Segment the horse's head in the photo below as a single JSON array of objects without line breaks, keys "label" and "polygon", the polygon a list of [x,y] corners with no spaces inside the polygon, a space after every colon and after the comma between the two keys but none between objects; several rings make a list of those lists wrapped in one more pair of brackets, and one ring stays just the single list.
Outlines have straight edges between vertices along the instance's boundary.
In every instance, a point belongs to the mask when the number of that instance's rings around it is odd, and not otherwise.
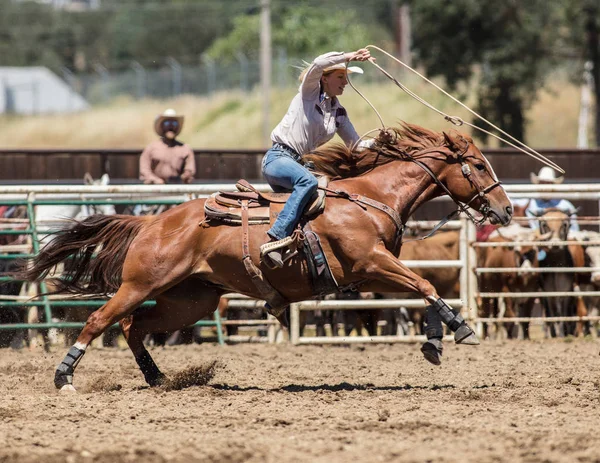
[{"label": "horse's head", "polygon": [[471,138],[466,135],[455,133],[450,134],[443,132],[445,142],[448,165],[440,175],[440,179],[446,186],[455,199],[478,211],[493,224],[499,223],[503,225],[509,224],[513,215],[513,210],[511,202],[496,176],[491,165],[476,146]]}]

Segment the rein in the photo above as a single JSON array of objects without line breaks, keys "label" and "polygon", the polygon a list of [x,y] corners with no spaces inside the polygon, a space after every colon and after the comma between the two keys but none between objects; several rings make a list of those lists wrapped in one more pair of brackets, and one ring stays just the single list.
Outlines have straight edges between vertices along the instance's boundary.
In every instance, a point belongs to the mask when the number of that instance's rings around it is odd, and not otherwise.
[{"label": "rein", "polygon": [[[477,191],[469,201],[464,203],[455,198],[448,188],[443,184],[432,170],[427,165],[411,156],[407,159],[414,163],[424,170],[443,191],[454,201],[458,208],[445,219],[446,223],[449,219],[448,217],[453,216],[457,213],[462,212],[476,225],[482,225],[489,216],[490,210],[490,204],[486,194],[502,184],[497,178],[496,181],[486,187],[481,186],[472,176],[471,168],[465,161],[464,155],[468,152],[470,144],[467,140],[461,137],[465,144],[464,150],[457,154],[457,160],[461,165],[461,171],[463,175]],[[474,201],[479,198],[483,203],[478,210],[482,215],[482,219],[477,219],[472,215],[468,209]],[[439,148],[431,148],[417,154],[421,155],[433,152],[439,152]]]},{"label": "rein", "polygon": [[[470,166],[466,164],[463,156],[469,150],[469,142],[463,138],[466,144],[464,150],[457,155],[457,159],[461,164],[461,170],[464,176],[477,191],[473,197],[468,202],[464,203],[456,199],[447,187],[442,183],[434,172],[425,164],[417,159],[410,157],[408,159],[417,165],[427,173],[433,180],[456,204],[457,208],[437,223],[429,233],[422,237],[405,240],[405,242],[425,240],[438,232],[446,223],[455,218],[462,212],[476,225],[481,225],[488,219],[490,210],[490,205],[486,194],[502,184],[497,180],[492,184],[486,187],[482,187],[472,176]],[[481,219],[476,219],[468,209],[473,201],[478,198],[483,202],[479,210],[482,215]],[[430,149],[418,154],[425,154],[429,152],[438,151],[438,149]]]},{"label": "rein", "polygon": [[[491,207],[486,194],[502,184],[499,180],[485,187],[481,186],[472,176],[471,168],[465,161],[464,155],[468,152],[470,144],[467,140],[461,137],[466,146],[457,155],[457,160],[461,165],[461,172],[477,192],[473,196],[468,202],[464,203],[458,200],[431,169],[423,162],[410,155],[406,156],[404,160],[412,162],[418,166],[430,176],[436,185],[442,189],[456,204],[457,208],[445,217],[425,236],[403,241],[407,242],[424,240],[434,235],[448,222],[456,217],[462,212],[476,225],[482,225],[489,217]],[[394,248],[398,243],[398,239],[402,237],[405,227],[399,214],[392,208],[385,204],[362,195],[352,194],[342,190],[335,190],[324,187],[318,187],[323,191],[359,204],[366,210],[366,206],[370,206],[387,214],[392,220],[397,228],[394,240]],[[478,210],[483,216],[477,220],[469,210],[472,203],[479,198],[482,203]],[[417,154],[421,156],[433,152],[440,152],[440,147],[425,149]]]}]

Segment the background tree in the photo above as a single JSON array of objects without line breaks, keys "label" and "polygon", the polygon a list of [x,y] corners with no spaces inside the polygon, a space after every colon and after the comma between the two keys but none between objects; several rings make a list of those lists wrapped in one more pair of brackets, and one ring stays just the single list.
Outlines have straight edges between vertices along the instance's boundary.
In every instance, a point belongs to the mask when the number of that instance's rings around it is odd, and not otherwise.
[{"label": "background tree", "polygon": [[597,146],[600,144],[600,100],[600,3],[596,0],[573,0],[565,4],[564,13],[564,22],[571,26],[561,29],[561,35],[564,40],[564,46],[571,57],[576,59],[578,64],[575,68],[574,80],[580,81],[584,62],[588,61],[592,63],[592,74],[594,79],[595,109],[595,117],[594,132]]},{"label": "background tree", "polygon": [[440,75],[444,77],[451,89],[455,89],[458,82],[470,79],[477,69],[482,70],[477,92],[478,102],[476,110],[486,118],[517,138],[523,140],[525,125],[524,110],[530,106],[558,60],[549,52],[557,42],[561,17],[559,0],[532,0],[525,2],[510,0],[499,2],[492,0],[420,0],[412,3],[414,46],[419,62],[425,66],[429,75]]},{"label": "background tree", "polygon": [[[350,8],[336,9],[326,5],[313,5],[309,2],[304,4],[300,2],[291,5],[283,3],[274,3],[272,17],[272,37],[273,47],[285,49],[289,56],[311,59],[318,54],[333,50],[342,51],[354,50],[364,46],[373,41],[380,41],[387,39],[387,33],[380,28],[371,27],[359,16],[357,11]],[[240,51],[249,57],[258,57],[259,47],[260,17],[257,10],[255,14],[239,15],[233,19],[233,26],[230,33],[217,39],[206,52],[213,58],[221,60],[234,60],[236,51]]]}]

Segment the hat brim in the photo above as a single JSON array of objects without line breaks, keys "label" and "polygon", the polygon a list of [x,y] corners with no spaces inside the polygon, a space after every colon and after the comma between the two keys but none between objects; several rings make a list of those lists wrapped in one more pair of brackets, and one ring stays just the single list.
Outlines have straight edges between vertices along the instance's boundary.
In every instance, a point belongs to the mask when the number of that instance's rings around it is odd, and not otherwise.
[{"label": "hat brim", "polygon": [[543,182],[545,182],[555,184],[559,184],[563,183],[564,179],[564,176],[557,177],[553,179],[542,179],[537,175],[531,171],[530,176],[531,183],[535,184],[539,184]]},{"label": "hat brim", "polygon": [[325,74],[338,70],[346,70],[348,74],[356,73],[357,74],[362,74],[364,73],[363,69],[357,66],[350,66],[346,68],[346,66],[344,65],[337,65],[325,69],[323,72]]},{"label": "hat brim", "polygon": [[163,136],[163,132],[161,126],[162,123],[166,120],[176,120],[179,124],[178,130],[174,133],[176,137],[181,131],[183,126],[184,116],[167,116],[161,115],[156,118],[154,126],[155,131],[159,136]]}]

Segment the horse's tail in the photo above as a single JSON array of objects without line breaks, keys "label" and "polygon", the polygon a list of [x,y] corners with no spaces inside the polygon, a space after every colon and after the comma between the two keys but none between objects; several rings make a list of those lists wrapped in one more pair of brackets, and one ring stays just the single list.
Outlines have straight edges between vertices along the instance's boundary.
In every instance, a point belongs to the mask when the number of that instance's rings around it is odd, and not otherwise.
[{"label": "horse's tail", "polygon": [[116,292],[121,284],[124,260],[131,243],[140,230],[148,221],[148,217],[137,217],[122,215],[93,215],[61,231],[47,244],[41,249],[37,256],[33,258],[29,268],[23,269],[18,278],[29,281],[39,281],[46,277],[53,268],[61,262],[65,262],[65,270],[60,278],[51,278],[52,283],[56,288],[47,294],[64,293],[73,293],[106,295]]}]

